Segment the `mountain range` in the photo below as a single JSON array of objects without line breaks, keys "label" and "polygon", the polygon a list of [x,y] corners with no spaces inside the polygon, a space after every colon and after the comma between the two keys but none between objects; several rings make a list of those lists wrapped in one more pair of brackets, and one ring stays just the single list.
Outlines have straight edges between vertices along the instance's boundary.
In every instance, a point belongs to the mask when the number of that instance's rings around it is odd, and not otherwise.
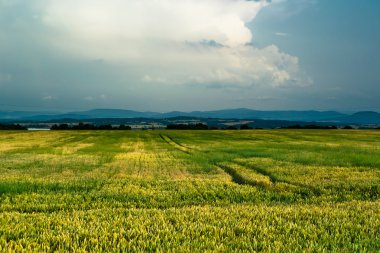
[{"label": "mountain range", "polygon": [[380,113],[369,111],[364,111],[351,114],[347,114],[334,111],[317,111],[313,110],[307,111],[264,111],[241,108],[239,109],[232,109],[209,111],[200,111],[186,112],[176,111],[164,113],[152,112],[142,112],[130,110],[116,109],[96,109],[92,110],[63,113],[55,112],[42,112],[0,111],[0,120],[5,121],[43,121],[69,119],[84,120],[89,119],[110,118],[142,118],[163,119],[175,117],[219,118],[220,119],[250,119],[273,120],[299,121],[312,122],[331,122],[340,123],[363,124],[380,124]]}]

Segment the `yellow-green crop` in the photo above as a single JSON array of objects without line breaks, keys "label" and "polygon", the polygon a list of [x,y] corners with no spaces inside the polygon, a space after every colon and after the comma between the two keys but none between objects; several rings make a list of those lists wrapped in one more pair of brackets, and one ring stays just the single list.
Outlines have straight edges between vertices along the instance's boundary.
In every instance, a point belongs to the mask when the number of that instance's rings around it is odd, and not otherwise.
[{"label": "yellow-green crop", "polygon": [[28,132],[0,131],[0,251],[11,252],[89,252],[139,252],[143,251],[174,252],[220,251],[225,252],[380,252],[380,131],[333,130],[251,130],[247,131],[72,131]]}]

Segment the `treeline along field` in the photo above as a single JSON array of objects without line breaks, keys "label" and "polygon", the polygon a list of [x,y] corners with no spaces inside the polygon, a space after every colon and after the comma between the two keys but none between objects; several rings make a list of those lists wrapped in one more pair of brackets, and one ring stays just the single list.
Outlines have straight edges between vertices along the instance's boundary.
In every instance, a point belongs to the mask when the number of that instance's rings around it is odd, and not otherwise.
[{"label": "treeline along field", "polygon": [[183,252],[193,251],[340,252],[380,252],[380,132],[359,130],[257,130],[235,131],[164,131],[58,131],[46,132],[0,131],[0,251],[52,252],[83,251],[176,251]]}]

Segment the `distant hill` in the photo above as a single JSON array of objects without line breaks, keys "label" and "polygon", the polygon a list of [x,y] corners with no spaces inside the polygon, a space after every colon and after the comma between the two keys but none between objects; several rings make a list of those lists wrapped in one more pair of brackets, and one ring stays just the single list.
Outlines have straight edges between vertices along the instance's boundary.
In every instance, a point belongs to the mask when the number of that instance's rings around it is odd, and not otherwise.
[{"label": "distant hill", "polygon": [[357,124],[380,124],[380,113],[369,111],[363,111],[365,112],[360,112],[350,115],[338,118],[335,118],[336,121],[341,122]]},{"label": "distant hill", "polygon": [[161,113],[149,112],[141,112],[129,110],[115,109],[93,109],[95,110],[73,112],[65,113],[50,113],[48,114],[40,112],[30,112],[26,113],[22,112],[13,112],[15,113],[8,112],[4,113],[0,112],[0,119],[15,120],[22,120],[43,121],[57,119],[55,120],[66,119],[73,119],[80,120],[102,118],[140,118],[144,117],[147,118],[151,118],[158,117]]},{"label": "distant hill", "polygon": [[277,120],[302,121],[324,121],[330,118],[339,118],[348,115],[333,111],[273,111],[261,111],[242,108],[240,109],[232,109],[212,111],[203,111],[185,112],[172,112],[163,114],[164,117],[169,117],[186,116],[190,117],[213,118],[218,118],[225,119],[229,118],[242,119],[254,119]]},{"label": "distant hill", "polygon": [[291,121],[314,122],[330,122],[360,124],[380,124],[380,114],[376,112],[360,112],[349,115],[334,111],[317,111],[313,110],[305,111],[266,111],[254,110],[243,108],[232,109],[209,111],[199,111],[187,112],[175,111],[166,113],[150,112],[142,112],[130,110],[114,109],[98,109],[65,113],[49,112],[26,112],[14,111],[0,112],[0,120],[5,121],[26,121],[24,120],[35,121],[60,120],[65,119],[83,120],[90,119],[113,119],[111,118],[119,119],[126,118],[124,119],[140,118],[163,119],[178,117],[215,118],[213,119],[251,119],[270,120]]},{"label": "distant hill", "polygon": [[131,110],[113,109],[96,109],[92,110],[83,112],[73,113],[71,114],[85,115],[86,117],[95,118],[107,118],[105,117],[112,118],[130,118],[145,117],[149,118],[154,117],[156,117],[160,115],[160,113],[152,112],[140,112]]},{"label": "distant hill", "polygon": [[79,112],[71,112],[66,114],[56,115],[54,115],[58,118],[69,118],[78,119],[109,118],[138,118],[142,117],[151,118],[156,117],[160,115],[160,113],[150,112],[140,112],[131,110],[113,109],[96,109],[92,110]]}]

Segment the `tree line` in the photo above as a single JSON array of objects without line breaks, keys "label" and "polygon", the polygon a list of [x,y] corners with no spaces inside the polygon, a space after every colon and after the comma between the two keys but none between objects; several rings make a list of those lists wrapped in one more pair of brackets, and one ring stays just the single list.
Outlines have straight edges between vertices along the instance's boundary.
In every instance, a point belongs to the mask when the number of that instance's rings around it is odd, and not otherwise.
[{"label": "tree line", "polygon": [[[76,125],[70,125],[65,123],[63,124],[55,124],[49,129],[54,130],[131,130],[130,126],[123,125],[117,126],[112,126],[111,124],[103,125],[96,125],[84,123],[80,123]],[[167,125],[166,129],[169,130],[236,130],[240,129],[242,130],[249,129],[253,129],[247,125],[242,125],[238,128],[234,126],[229,126],[225,128],[220,128],[213,126],[209,126],[205,124],[199,123],[195,124],[171,124]]]},{"label": "tree line", "polygon": [[[132,128],[127,125],[112,126],[111,124],[101,125],[97,125],[84,123],[80,123],[76,125],[71,125],[65,123],[63,124],[55,124],[49,129],[54,130],[131,130]],[[166,129],[169,130],[236,130],[263,129],[261,128],[253,128],[249,125],[231,126],[223,127],[209,126],[205,124],[201,123],[195,124],[171,124],[167,125]],[[309,125],[291,125],[293,126],[280,127],[283,129],[338,129],[338,126],[331,126]],[[0,123],[0,130],[27,130],[28,128],[19,124],[4,124]],[[353,129],[353,127],[349,126],[345,126],[340,129]],[[377,129],[380,130],[380,126],[373,129]]]},{"label": "tree line", "polygon": [[0,130],[27,130],[27,128],[18,124],[1,124],[0,122]]},{"label": "tree line", "polygon": [[[292,125],[294,126],[281,127],[284,129],[338,129],[337,126],[329,126],[313,125],[303,125],[305,126],[297,125]],[[349,126],[344,127],[347,129],[352,129],[352,127],[350,128],[348,128]]]},{"label": "tree line", "polygon": [[241,125],[239,128],[235,126],[230,126],[223,128],[219,128],[215,126],[209,126],[205,124],[201,123],[196,123],[198,124],[173,124],[167,125],[166,129],[171,130],[239,130],[237,129],[244,130],[253,129],[253,128],[247,125]]},{"label": "tree line", "polygon": [[111,124],[103,125],[96,125],[84,123],[80,123],[76,125],[62,124],[55,124],[49,129],[54,130],[131,130],[131,127],[126,125],[112,126]]}]

